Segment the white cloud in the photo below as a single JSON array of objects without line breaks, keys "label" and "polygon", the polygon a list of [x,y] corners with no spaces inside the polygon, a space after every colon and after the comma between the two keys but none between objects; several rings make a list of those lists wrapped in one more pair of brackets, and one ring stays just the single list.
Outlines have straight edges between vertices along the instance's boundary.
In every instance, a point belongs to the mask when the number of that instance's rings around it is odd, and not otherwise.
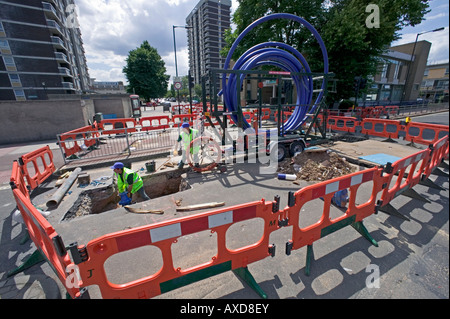
[{"label": "white cloud", "polygon": [[[166,63],[167,74],[175,75],[173,51],[173,44],[172,25],[183,25],[186,17],[195,5],[197,1],[187,0],[151,0],[78,0],[77,5],[79,9],[79,19],[90,75],[100,80],[107,81],[116,81],[126,78],[119,72],[107,72],[107,70],[118,70],[123,68],[128,52],[139,47],[145,39],[156,49]],[[179,74],[187,74],[188,64],[186,30],[176,29],[177,54],[179,70]],[[120,79],[112,78],[119,75]]]},{"label": "white cloud", "polygon": [[[426,40],[432,44],[430,50],[428,61],[428,64],[433,64],[444,63],[449,61],[449,27],[447,26],[444,30],[436,32],[432,32],[423,34],[418,36],[418,41]],[[401,39],[397,41],[392,44],[394,46],[414,42],[418,33],[409,33],[407,34],[403,34]]]},{"label": "white cloud", "polygon": [[433,20],[443,18],[449,15],[447,14],[449,13],[438,13],[438,14],[431,16],[427,16],[426,20]]}]

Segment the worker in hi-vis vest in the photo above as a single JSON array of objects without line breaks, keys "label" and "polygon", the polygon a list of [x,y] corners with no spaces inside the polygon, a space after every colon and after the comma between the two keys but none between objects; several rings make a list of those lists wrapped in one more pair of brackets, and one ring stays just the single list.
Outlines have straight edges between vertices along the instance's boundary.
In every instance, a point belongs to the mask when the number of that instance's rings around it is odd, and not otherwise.
[{"label": "worker in hi-vis vest", "polygon": [[117,181],[118,189],[119,194],[126,192],[129,198],[132,199],[133,195],[137,194],[144,200],[150,200],[149,196],[145,192],[143,181],[139,174],[125,167],[123,163],[117,162],[110,168],[114,170],[115,176]]},{"label": "worker in hi-vis vest", "polygon": [[187,153],[188,151],[192,154],[195,165],[197,168],[199,166],[199,162],[198,155],[200,148],[197,142],[189,148],[191,142],[199,136],[199,131],[195,129],[191,128],[188,122],[184,122],[181,127],[182,129],[176,144],[173,154],[176,156],[178,155],[179,144],[182,143],[182,157],[178,165],[178,168],[181,169],[183,168],[187,158]]}]

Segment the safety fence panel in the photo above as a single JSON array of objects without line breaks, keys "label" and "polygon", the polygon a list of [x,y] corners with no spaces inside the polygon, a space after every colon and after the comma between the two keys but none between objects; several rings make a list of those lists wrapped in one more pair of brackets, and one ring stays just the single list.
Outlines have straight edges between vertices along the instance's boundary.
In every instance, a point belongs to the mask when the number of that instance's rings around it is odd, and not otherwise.
[{"label": "safety fence panel", "polygon": [[136,132],[136,126],[138,126],[138,121],[133,118],[121,118],[117,119],[105,119],[99,122],[98,126],[101,131],[101,135],[116,134],[122,134],[126,132],[130,133],[132,132]]},{"label": "safety fence panel", "polygon": [[24,196],[29,200],[30,200],[30,196],[24,177],[21,169],[18,162],[14,160],[13,164],[12,173],[10,179],[10,185],[14,188],[18,188],[21,193]]},{"label": "safety fence panel", "polygon": [[[30,236],[38,249],[47,260],[71,296],[75,298],[82,296],[80,289],[97,284],[104,298],[149,298],[229,270],[237,270],[274,254],[274,246],[268,244],[271,233],[285,226],[292,226],[291,250],[312,245],[315,241],[344,227],[352,225],[363,234],[361,223],[359,229],[355,225],[375,212],[379,202],[376,203],[377,195],[381,193],[381,201],[384,205],[418,183],[423,176],[427,176],[449,155],[449,137],[445,136],[437,141],[429,148],[395,162],[384,167],[376,167],[305,187],[296,192],[290,192],[287,208],[280,210],[278,201],[268,202],[261,200],[139,227],[105,235],[91,241],[85,246],[71,245],[72,260],[67,252],[62,240],[55,230],[31,203],[25,181],[25,172],[16,160],[13,164],[13,171],[11,175],[11,186],[18,208],[22,215]],[[108,279],[104,265],[108,258],[119,253],[132,250],[144,246],[154,246],[161,251],[163,265],[155,274],[124,284],[112,284]],[[217,235],[217,252],[209,261],[184,269],[174,266],[172,247],[179,238],[205,231],[209,231]],[[231,249],[227,245],[228,229],[237,223],[261,218],[263,222],[263,231],[260,239],[255,243]],[[319,199],[324,202],[319,221],[305,227],[300,226],[303,215],[302,209],[307,203]],[[348,189],[350,194],[345,212],[336,218],[331,218],[332,199],[336,193]],[[22,156],[23,163],[29,163],[52,150],[45,148]],[[371,184],[370,198],[362,204],[357,203],[357,196],[361,188]],[[32,180],[38,185],[44,181],[43,176],[54,169],[53,163],[48,165],[39,177]],[[79,270],[79,281],[74,284],[68,269],[76,269],[75,263]],[[397,182],[391,187],[394,175],[398,175]],[[135,134],[147,135],[154,132],[136,132]],[[407,168],[410,172],[404,178]]]},{"label": "safety fence panel", "polygon": [[[293,113],[288,111],[284,111],[283,113],[282,111],[282,120],[280,121],[284,122],[288,120],[289,118]],[[274,118],[275,122],[278,122],[278,111],[275,111],[274,114]]]},{"label": "safety fence panel", "polygon": [[[309,245],[323,237],[335,231],[344,227],[361,221],[375,212],[376,200],[376,196],[382,189],[383,185],[383,181],[381,177],[382,168],[372,168],[363,171],[351,174],[313,185],[307,186],[301,189],[294,194],[295,198],[295,204],[290,208],[288,213],[289,221],[289,226],[293,226],[293,230],[291,244],[293,250]],[[302,208],[307,202],[320,198],[324,201],[322,214],[319,221],[311,225],[301,228]],[[330,208],[332,203],[332,199],[335,193],[348,188],[349,192],[348,207],[344,214],[334,219],[330,219]],[[372,182],[371,198],[363,204],[356,204],[357,193],[360,185],[368,182]]]},{"label": "safety fence panel", "polygon": [[343,131],[349,133],[355,133],[357,127],[359,123],[356,118],[351,117],[337,116],[329,116],[327,119],[327,129],[329,129],[337,131]]},{"label": "safety fence panel", "polygon": [[144,117],[140,118],[139,123],[141,132],[142,131],[157,130],[166,129],[170,127],[169,123],[171,121],[170,120],[169,116],[154,116],[152,117]]},{"label": "safety fence panel", "polygon": [[80,297],[80,289],[76,287],[76,283],[70,279],[68,279],[69,275],[68,270],[73,264],[66,250],[61,237],[57,234],[55,230],[31,202],[27,191],[23,188],[23,184],[16,185],[17,182],[23,181],[23,176],[21,176],[21,168],[14,162],[11,180],[11,185],[13,193],[17,206],[20,211],[29,234],[31,238],[43,257],[47,260],[66,289],[69,294],[74,298]]},{"label": "safety fence panel", "polygon": [[[126,128],[124,134],[120,133],[123,129],[113,130],[109,130],[109,135],[102,136],[98,139],[98,143],[94,147],[81,149],[70,157],[64,159],[67,162],[83,159],[105,158],[116,156],[130,156],[142,152],[147,152],[150,154],[164,153],[174,146],[179,136],[178,128],[170,128],[161,130],[137,131],[128,134]],[[84,139],[78,139],[74,141],[80,144],[84,144]]]},{"label": "safety fence panel", "polygon": [[74,130],[58,135],[58,143],[63,150],[66,157],[73,155],[88,148],[97,144],[97,140],[100,135],[98,131],[98,126],[97,122],[91,126],[87,126]]},{"label": "safety fence panel", "polygon": [[[19,163],[25,177],[29,186],[34,189],[40,184],[54,173],[56,169],[53,160],[53,154],[48,145],[39,149],[24,155],[19,158]],[[32,171],[29,166],[32,165],[33,171]]]},{"label": "safety fence panel", "polygon": [[180,114],[178,115],[173,115],[172,117],[173,127],[179,127],[181,126],[183,122],[187,122],[191,125],[189,126],[193,126],[194,121],[197,117],[197,115],[193,114]]},{"label": "safety fence panel", "polygon": [[361,133],[367,135],[381,137],[390,138],[390,139],[394,138],[398,138],[399,132],[403,130],[402,124],[398,121],[392,120],[378,119],[366,118],[361,121]]},{"label": "safety fence panel", "polygon": [[[83,248],[86,258],[79,265],[83,286],[98,285],[103,298],[149,298],[229,270],[245,267],[249,264],[270,256],[269,235],[280,227],[275,222],[281,212],[272,213],[273,202],[262,201],[238,205],[210,212],[188,216],[106,235],[91,241]],[[163,267],[153,275],[124,284],[116,285],[109,282],[105,271],[104,264],[107,259],[116,254],[147,245],[157,246],[162,253]],[[205,263],[185,269],[175,268],[171,247],[180,237],[200,232],[208,230],[217,235],[217,254]],[[264,231],[260,240],[256,243],[236,249],[229,249],[226,244],[227,231],[234,223],[261,217],[264,222]]]},{"label": "safety fence panel", "polygon": [[[384,177],[385,178],[384,182],[386,186],[381,196],[380,203],[381,207],[385,206],[396,197],[400,195],[404,192],[418,184],[422,178],[422,176],[426,171],[429,162],[430,150],[426,149],[399,160],[394,163],[388,163],[385,168],[386,173]],[[417,167],[420,161],[422,161],[422,163],[418,169]],[[394,176],[398,176],[395,181]]]},{"label": "safety fence panel", "polygon": [[394,116],[399,114],[399,106],[386,106],[384,111],[383,114],[387,116]]},{"label": "safety fence panel", "polygon": [[431,173],[432,173],[434,169],[438,167],[444,159],[448,159],[449,153],[449,136],[445,136],[436,142],[430,147],[431,151],[430,161],[428,167],[427,165],[426,170],[424,174],[427,179]]},{"label": "safety fence panel", "polygon": [[384,112],[384,106],[375,106],[371,111],[369,115],[369,117],[374,118],[380,118],[380,117]]},{"label": "safety fence panel", "polygon": [[[261,111],[261,120],[269,120],[271,115],[271,109],[269,108],[262,108]],[[258,115],[258,109],[254,110],[253,109],[253,113],[256,118]]]},{"label": "safety fence panel", "polygon": [[420,144],[425,145],[433,144],[444,136],[449,134],[449,126],[443,125],[433,124],[414,122],[410,122],[405,126],[406,133],[405,140]]}]

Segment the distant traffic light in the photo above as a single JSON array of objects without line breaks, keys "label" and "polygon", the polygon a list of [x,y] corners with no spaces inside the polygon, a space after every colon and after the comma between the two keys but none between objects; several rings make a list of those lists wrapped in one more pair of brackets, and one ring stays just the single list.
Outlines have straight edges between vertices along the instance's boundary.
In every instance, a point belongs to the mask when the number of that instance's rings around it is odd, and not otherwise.
[{"label": "distant traffic light", "polygon": [[360,89],[364,89],[366,87],[367,81],[365,78],[361,78],[359,86]]},{"label": "distant traffic light", "polygon": [[355,76],[354,79],[353,87],[355,91],[357,90],[364,89],[366,87],[367,81],[366,79],[360,76]]},{"label": "distant traffic light", "polygon": [[361,77],[359,76],[355,76],[354,79],[353,87],[355,91],[359,89],[361,81]]},{"label": "distant traffic light", "polygon": [[190,69],[188,72],[188,79],[189,89],[192,89],[194,87],[195,83],[194,84],[194,79],[191,75]]}]

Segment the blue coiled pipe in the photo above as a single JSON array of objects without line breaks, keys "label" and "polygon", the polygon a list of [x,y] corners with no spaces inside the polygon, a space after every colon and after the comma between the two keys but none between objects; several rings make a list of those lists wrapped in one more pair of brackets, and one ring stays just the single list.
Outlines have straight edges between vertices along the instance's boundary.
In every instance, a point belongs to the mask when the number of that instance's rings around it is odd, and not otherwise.
[{"label": "blue coiled pipe", "polygon": [[[294,74],[292,77],[296,87],[297,93],[296,107],[292,115],[281,127],[283,134],[288,132],[297,130],[304,122],[307,118],[306,114],[315,112],[323,97],[324,90],[327,83],[325,74],[328,74],[328,57],[325,45],[322,39],[316,29],[304,19],[292,14],[284,13],[276,13],[261,18],[255,21],[246,28],[238,37],[233,44],[228,54],[224,65],[224,69],[228,69],[231,58],[237,46],[247,33],[260,24],[273,19],[287,19],[295,21],[303,25],[313,34],[321,49],[324,63],[324,77],[322,82],[321,91],[310,108],[313,96],[313,80],[311,75],[298,76]],[[278,67],[285,71],[293,73],[312,73],[305,58],[293,47],[283,43],[275,42],[267,42],[256,45],[245,52],[235,63],[233,70],[243,70],[248,71],[263,65],[270,65]],[[228,111],[233,112],[238,111],[238,99],[236,93],[237,78],[236,74],[231,73],[228,78],[224,72],[222,79],[222,90],[219,94],[223,95],[225,104]],[[250,124],[243,118],[243,130],[249,128]],[[238,118],[235,113],[231,117],[236,124],[238,124]],[[238,77],[241,84],[242,84],[246,74],[242,74]]]}]

